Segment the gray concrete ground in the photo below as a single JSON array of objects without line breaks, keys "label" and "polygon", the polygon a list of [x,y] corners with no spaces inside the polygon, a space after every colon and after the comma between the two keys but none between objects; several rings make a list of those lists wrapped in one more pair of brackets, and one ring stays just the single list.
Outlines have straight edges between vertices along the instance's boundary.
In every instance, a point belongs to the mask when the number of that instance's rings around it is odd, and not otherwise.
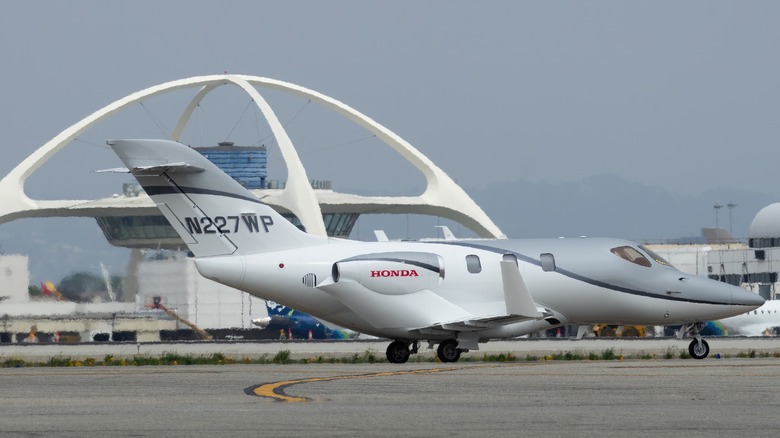
[{"label": "gray concrete ground", "polygon": [[[339,342],[304,341],[246,342],[234,342],[126,343],[44,344],[0,344],[0,361],[12,358],[20,358],[29,361],[47,361],[52,357],[63,357],[78,358],[91,357],[100,360],[109,354],[117,358],[145,355],[158,356],[165,353],[176,353],[182,355],[209,356],[217,352],[238,359],[245,358],[272,357],[282,350],[288,350],[292,359],[318,357],[344,356],[371,351],[382,358],[390,341],[384,340]],[[475,356],[480,357],[484,354],[512,353],[520,359],[530,355],[541,356],[560,352],[599,353],[612,348],[616,354],[632,355],[647,354],[665,355],[668,351],[674,354],[687,350],[690,339],[680,340],[669,338],[619,339],[613,338],[588,338],[577,340],[546,338],[499,341],[480,344],[480,350],[466,353],[461,357]],[[708,338],[712,356],[718,353],[732,355],[742,352],[755,351],[780,354],[780,337],[752,338],[719,338]],[[427,344],[422,344],[421,354],[431,358],[436,354],[427,348]]]},{"label": "gray concrete ground", "polygon": [[[490,436],[695,437],[728,436],[775,437],[780,424],[780,362],[779,358],[745,359],[600,361],[437,364],[433,363],[352,365],[256,365],[64,368],[0,368],[0,430],[3,436],[300,436],[311,437],[336,436]],[[312,400],[293,404],[254,395],[253,390],[259,384],[288,381],[278,392]],[[344,379],[294,383],[295,379],[327,378],[346,375]]]}]

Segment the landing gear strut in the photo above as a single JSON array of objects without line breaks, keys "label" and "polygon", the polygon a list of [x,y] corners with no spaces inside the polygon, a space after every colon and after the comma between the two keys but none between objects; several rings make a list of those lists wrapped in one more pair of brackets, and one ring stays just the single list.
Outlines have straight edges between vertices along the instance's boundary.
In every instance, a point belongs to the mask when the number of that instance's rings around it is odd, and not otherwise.
[{"label": "landing gear strut", "polygon": [[707,357],[710,351],[708,343],[703,339],[699,333],[703,327],[703,323],[694,323],[690,328],[693,334],[694,339],[691,342],[688,347],[688,351],[692,358],[697,359],[703,359]]},{"label": "landing gear strut", "polygon": [[444,363],[451,362],[456,362],[460,358],[461,350],[457,348],[458,346],[458,341],[454,339],[449,339],[440,343],[437,351],[437,355],[440,361]]}]

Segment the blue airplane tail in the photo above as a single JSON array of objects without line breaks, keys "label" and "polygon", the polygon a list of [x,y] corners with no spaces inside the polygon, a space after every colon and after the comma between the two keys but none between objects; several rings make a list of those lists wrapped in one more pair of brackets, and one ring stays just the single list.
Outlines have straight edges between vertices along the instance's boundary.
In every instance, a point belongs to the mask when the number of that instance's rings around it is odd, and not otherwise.
[{"label": "blue airplane tail", "polygon": [[293,333],[296,338],[307,338],[310,331],[314,339],[348,339],[356,337],[356,333],[347,330],[333,329],[328,327],[322,322],[308,314],[290,308],[272,301],[266,301],[266,306],[269,317],[277,320],[282,319],[287,320]]}]

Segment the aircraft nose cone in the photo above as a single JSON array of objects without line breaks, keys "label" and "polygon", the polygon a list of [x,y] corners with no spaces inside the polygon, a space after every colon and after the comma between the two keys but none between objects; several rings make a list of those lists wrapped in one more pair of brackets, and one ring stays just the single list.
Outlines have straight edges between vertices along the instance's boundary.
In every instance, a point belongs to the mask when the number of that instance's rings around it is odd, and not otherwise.
[{"label": "aircraft nose cone", "polygon": [[765,303],[765,299],[759,295],[750,291],[740,287],[732,286],[732,305],[746,306],[745,311],[753,310],[761,306]]}]

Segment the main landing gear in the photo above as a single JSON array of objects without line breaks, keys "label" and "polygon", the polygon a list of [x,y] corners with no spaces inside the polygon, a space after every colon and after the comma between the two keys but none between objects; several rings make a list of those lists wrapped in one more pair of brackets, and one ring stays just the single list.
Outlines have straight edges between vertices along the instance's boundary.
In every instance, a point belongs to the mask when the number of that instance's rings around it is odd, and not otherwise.
[{"label": "main landing gear", "polygon": [[452,362],[456,362],[459,360],[460,356],[462,350],[458,348],[458,344],[457,340],[453,339],[449,339],[440,343],[437,351],[437,355],[440,361],[444,363]]},{"label": "main landing gear", "polygon": [[[395,340],[388,345],[386,355],[388,362],[401,364],[407,362],[411,354],[416,354],[419,349],[419,341],[412,342],[401,340]],[[445,363],[458,362],[462,351],[468,351],[458,348],[458,341],[455,339],[447,339],[439,344],[437,351],[437,356],[441,362]]]},{"label": "main landing gear", "polygon": [[703,359],[707,357],[710,351],[708,343],[699,334],[703,327],[703,323],[699,322],[693,324],[686,330],[681,330],[681,334],[687,331],[691,331],[694,338],[688,346],[688,350],[691,357],[695,359]]},{"label": "main landing gear", "polygon": [[412,343],[407,341],[396,340],[389,344],[387,348],[386,355],[388,362],[401,364],[407,362],[411,354],[417,354],[419,347],[419,342],[416,341]]}]

